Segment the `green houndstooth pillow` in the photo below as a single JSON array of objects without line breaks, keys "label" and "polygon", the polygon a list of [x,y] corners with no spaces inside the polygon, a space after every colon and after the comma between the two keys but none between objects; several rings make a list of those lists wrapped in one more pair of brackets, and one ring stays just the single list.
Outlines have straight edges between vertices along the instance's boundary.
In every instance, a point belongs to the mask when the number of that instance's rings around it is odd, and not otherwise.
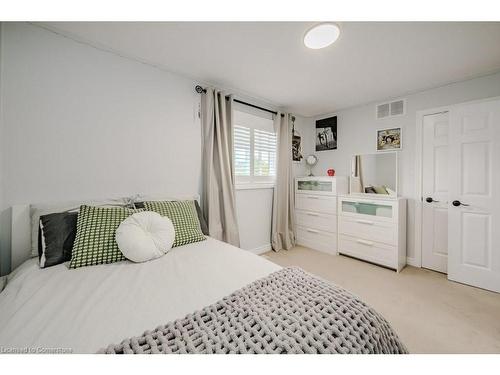
[{"label": "green houndstooth pillow", "polygon": [[175,240],[172,247],[180,246],[195,242],[204,241],[205,237],[201,229],[200,223],[197,216],[196,208],[194,202],[195,201],[148,201],[143,203],[146,210],[153,211],[167,217],[172,221],[175,231]]},{"label": "green houndstooth pillow", "polygon": [[126,259],[119,249],[115,239],[115,234],[117,229],[121,222],[134,213],[144,211],[118,207],[98,207],[81,205],[77,220],[77,231],[72,253],[72,257],[70,263],[69,268],[76,268],[94,265],[111,263],[121,261]]}]

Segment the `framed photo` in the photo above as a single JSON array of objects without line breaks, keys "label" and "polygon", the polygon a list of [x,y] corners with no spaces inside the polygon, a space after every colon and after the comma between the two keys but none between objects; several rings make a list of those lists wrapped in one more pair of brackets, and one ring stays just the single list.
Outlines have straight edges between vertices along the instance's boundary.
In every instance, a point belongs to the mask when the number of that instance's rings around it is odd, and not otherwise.
[{"label": "framed photo", "polygon": [[301,141],[301,136],[296,134],[295,133],[292,137],[292,160],[295,162],[300,162],[303,158],[302,146]]},{"label": "framed photo", "polygon": [[316,122],[316,151],[334,150],[337,149],[337,115],[329,118],[318,120]]},{"label": "framed photo", "polygon": [[398,127],[399,128],[394,128],[377,130],[377,151],[387,151],[402,150],[402,128]]}]

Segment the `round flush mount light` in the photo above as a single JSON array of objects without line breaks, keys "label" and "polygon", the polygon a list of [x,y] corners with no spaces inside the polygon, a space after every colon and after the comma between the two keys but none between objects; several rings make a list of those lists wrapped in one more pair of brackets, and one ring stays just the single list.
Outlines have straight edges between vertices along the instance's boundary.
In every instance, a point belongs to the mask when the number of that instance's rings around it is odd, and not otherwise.
[{"label": "round flush mount light", "polygon": [[335,42],[338,38],[340,34],[340,29],[337,24],[331,23],[324,23],[315,26],[308,30],[305,35],[303,40],[306,47],[313,49],[319,49],[324,48],[330,45]]}]

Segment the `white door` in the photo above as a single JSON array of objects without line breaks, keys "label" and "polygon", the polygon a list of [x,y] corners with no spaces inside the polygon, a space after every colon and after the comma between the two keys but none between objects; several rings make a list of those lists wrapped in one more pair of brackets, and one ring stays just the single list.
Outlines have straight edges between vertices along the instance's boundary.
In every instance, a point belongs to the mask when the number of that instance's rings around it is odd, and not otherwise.
[{"label": "white door", "polygon": [[445,273],[447,272],[448,256],[448,171],[448,162],[449,112],[423,116],[423,149],[422,200],[422,267]]},{"label": "white door", "polygon": [[500,292],[500,99],[484,102],[467,104],[455,107],[450,111],[449,153],[448,172],[449,176],[448,235],[448,279],[490,290]]}]

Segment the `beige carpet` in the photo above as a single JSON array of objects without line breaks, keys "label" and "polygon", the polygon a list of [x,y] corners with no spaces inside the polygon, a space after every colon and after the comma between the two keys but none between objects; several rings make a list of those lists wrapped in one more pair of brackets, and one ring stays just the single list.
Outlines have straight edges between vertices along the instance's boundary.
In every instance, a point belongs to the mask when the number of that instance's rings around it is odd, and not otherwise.
[{"label": "beige carpet", "polygon": [[262,256],[282,266],[297,266],[333,282],[352,292],[381,313],[392,325],[411,353],[500,353],[500,294],[448,281],[444,274],[407,266],[400,274],[393,271],[344,256],[333,256],[302,247],[297,247],[291,250],[278,253],[268,252]]}]

